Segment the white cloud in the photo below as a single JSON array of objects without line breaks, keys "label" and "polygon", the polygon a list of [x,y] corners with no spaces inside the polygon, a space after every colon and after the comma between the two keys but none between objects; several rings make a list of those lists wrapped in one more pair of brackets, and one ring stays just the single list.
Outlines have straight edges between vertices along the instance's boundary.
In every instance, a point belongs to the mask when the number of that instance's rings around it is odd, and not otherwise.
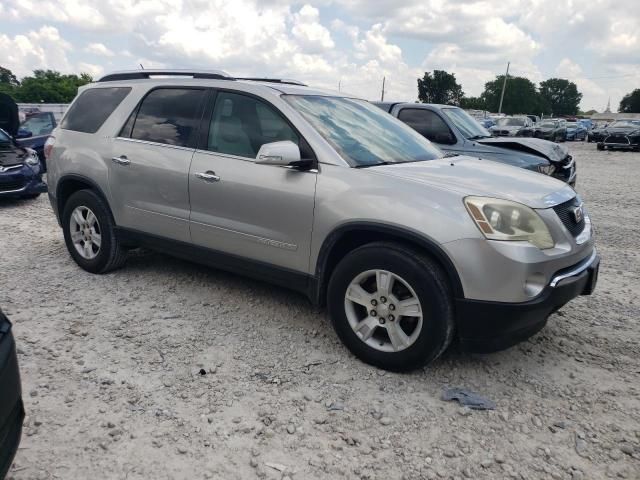
[{"label": "white cloud", "polygon": [[112,57],[116,54],[112,51],[103,44],[101,43],[90,43],[85,47],[84,51],[92,54],[107,57]]},{"label": "white cloud", "polygon": [[301,10],[293,15],[294,23],[292,30],[293,37],[297,40],[300,47],[310,53],[316,53],[332,49],[335,45],[331,37],[329,30],[319,23],[319,10],[309,5],[304,5]]},{"label": "white cloud", "polygon": [[49,26],[43,26],[38,30],[11,37],[0,33],[0,65],[10,69],[19,77],[31,74],[34,69],[54,69],[69,73],[72,69],[66,54],[72,49],[71,44],[63,39],[56,28]]}]

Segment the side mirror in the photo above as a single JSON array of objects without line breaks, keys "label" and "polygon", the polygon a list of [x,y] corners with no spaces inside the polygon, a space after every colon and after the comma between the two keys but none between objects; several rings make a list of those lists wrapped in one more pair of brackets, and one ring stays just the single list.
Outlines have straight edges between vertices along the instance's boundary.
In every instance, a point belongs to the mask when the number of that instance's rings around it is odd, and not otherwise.
[{"label": "side mirror", "polygon": [[297,166],[301,161],[301,155],[299,147],[291,141],[287,140],[263,144],[257,154],[255,163],[260,164],[278,166]]},{"label": "side mirror", "polygon": [[23,129],[19,129],[15,137],[15,138],[19,139],[24,138],[29,138],[33,136],[33,134],[31,131]]},{"label": "side mirror", "polygon": [[455,140],[453,136],[450,132],[440,132],[435,134],[433,142],[437,143],[450,145],[455,143]]}]

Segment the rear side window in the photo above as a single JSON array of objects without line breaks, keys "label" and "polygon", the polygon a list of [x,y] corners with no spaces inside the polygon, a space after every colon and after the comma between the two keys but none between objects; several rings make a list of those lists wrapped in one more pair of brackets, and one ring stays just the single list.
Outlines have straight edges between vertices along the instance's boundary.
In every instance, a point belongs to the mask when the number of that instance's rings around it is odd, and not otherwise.
[{"label": "rear side window", "polygon": [[84,91],[77,99],[70,108],[61,124],[61,128],[69,130],[87,133],[94,133],[98,130],[131,90],[129,87],[113,87],[111,88],[95,88]]},{"label": "rear side window", "polygon": [[141,104],[131,132],[131,138],[141,140],[179,146],[188,146],[193,145],[200,120],[205,94],[205,89],[158,88],[152,91],[145,97]]}]

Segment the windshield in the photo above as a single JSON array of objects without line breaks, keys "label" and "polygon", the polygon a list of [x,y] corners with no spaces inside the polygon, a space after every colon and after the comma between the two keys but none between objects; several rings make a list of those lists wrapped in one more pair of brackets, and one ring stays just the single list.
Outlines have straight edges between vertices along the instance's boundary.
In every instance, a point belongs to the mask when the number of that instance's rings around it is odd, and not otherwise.
[{"label": "windshield", "polygon": [[578,124],[574,122],[567,122],[566,125],[567,128],[576,128]]},{"label": "windshield", "polygon": [[399,163],[429,160],[443,157],[443,153],[415,131],[379,108],[365,101],[338,97],[284,95],[284,99],[303,116],[332,147],[352,166],[359,167],[391,163]]},{"label": "windshield", "polygon": [[540,127],[552,128],[556,128],[557,124],[555,121],[545,121],[540,124]]},{"label": "windshield", "polygon": [[524,126],[525,124],[525,120],[521,118],[502,118],[497,121],[498,126]]},{"label": "windshield", "polygon": [[462,109],[453,107],[455,108],[443,108],[442,110],[447,117],[451,120],[465,138],[471,139],[491,137],[490,133],[485,128]]},{"label": "windshield", "polygon": [[619,127],[633,127],[637,128],[640,127],[640,120],[618,120],[620,121],[616,121],[609,126],[614,128]]}]

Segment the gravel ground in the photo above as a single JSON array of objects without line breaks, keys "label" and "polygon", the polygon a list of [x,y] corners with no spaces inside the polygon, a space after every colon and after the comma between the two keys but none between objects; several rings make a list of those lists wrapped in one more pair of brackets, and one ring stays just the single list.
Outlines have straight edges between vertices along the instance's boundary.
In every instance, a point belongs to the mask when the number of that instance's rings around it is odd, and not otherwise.
[{"label": "gravel ground", "polygon": [[[576,299],[551,318],[547,327],[532,339],[509,350],[491,355],[472,355],[451,351],[429,368],[408,374],[392,374],[367,366],[351,356],[339,342],[323,313],[316,312],[303,297],[285,290],[153,253],[135,253],[122,270],[99,277],[82,271],[71,261],[45,195],[36,201],[0,202],[1,286],[0,303],[15,324],[27,414],[22,443],[9,479],[135,479],[204,478],[227,479],[391,479],[474,478],[555,479],[640,478],[640,222],[640,153],[597,152],[594,144],[578,143],[569,145],[579,163],[579,187],[596,225],[602,264],[600,282],[594,296]],[[451,386],[467,387],[497,402],[496,411],[473,411],[440,400],[442,390]]]}]

